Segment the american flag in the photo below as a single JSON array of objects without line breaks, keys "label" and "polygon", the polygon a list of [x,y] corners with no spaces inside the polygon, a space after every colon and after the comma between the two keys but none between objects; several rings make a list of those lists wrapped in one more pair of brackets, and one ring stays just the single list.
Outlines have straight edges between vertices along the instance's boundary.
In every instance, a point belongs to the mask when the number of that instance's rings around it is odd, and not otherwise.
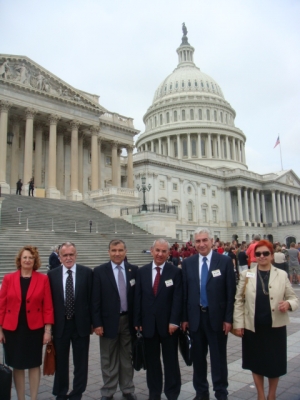
[{"label": "american flag", "polygon": [[278,144],[279,146],[280,142],[279,135],[278,137],[275,144],[274,149]]}]

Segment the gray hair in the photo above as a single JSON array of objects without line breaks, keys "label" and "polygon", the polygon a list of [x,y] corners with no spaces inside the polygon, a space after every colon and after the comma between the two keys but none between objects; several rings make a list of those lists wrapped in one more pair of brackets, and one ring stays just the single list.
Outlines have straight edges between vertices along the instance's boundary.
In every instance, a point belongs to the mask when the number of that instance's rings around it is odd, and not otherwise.
[{"label": "gray hair", "polygon": [[198,227],[194,232],[194,238],[195,240],[195,236],[199,234],[207,234],[209,239],[213,239],[213,236],[210,230],[207,228]]},{"label": "gray hair", "polygon": [[157,242],[158,243],[163,244],[167,244],[168,248],[169,251],[170,247],[170,244],[166,239],[160,238],[155,240],[154,239],[153,246],[152,244],[151,248],[154,248]]},{"label": "gray hair", "polygon": [[54,252],[58,252],[58,251],[60,247],[60,245],[55,245],[51,247],[50,246],[50,251]]},{"label": "gray hair", "polygon": [[63,243],[59,246],[59,252],[61,251],[63,247],[74,247],[77,253],[77,250],[75,244],[71,242],[68,241]]},{"label": "gray hair", "polygon": [[123,244],[124,245],[124,249],[126,249],[126,245],[124,241],[120,239],[114,239],[109,242],[108,250],[109,248],[109,251],[111,246],[115,246],[119,244]]}]

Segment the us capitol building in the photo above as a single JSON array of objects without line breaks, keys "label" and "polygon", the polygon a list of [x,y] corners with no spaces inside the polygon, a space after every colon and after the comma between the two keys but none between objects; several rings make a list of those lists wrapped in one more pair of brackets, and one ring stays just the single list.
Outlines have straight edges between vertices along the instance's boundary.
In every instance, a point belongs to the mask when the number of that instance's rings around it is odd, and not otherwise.
[{"label": "us capitol building", "polygon": [[[152,212],[135,214],[131,212],[122,213],[123,218],[146,229],[151,233],[164,234],[183,240],[188,240],[197,226],[208,226],[215,236],[225,240],[236,238],[249,241],[256,233],[275,241],[299,241],[300,205],[299,177],[291,170],[262,175],[248,171],[245,154],[246,135],[234,124],[236,113],[226,100],[218,83],[208,75],[202,72],[194,63],[194,48],[188,43],[187,30],[184,24],[182,42],[177,50],[178,64],[174,71],[158,86],[151,105],[144,116],[145,130],[136,140],[137,153],[133,154],[134,136],[140,132],[134,128],[133,119],[108,110],[99,104],[99,96],[76,89],[27,57],[12,55],[0,55],[0,182],[2,193],[16,193],[16,180],[23,179],[23,194],[27,196],[29,179],[35,178],[35,196],[83,201],[113,217],[119,217],[121,208],[140,205],[142,201],[142,193],[135,189],[143,177],[152,188],[146,195],[148,204],[160,204],[162,210],[174,205],[175,214]],[[121,156],[124,148],[128,156]]]}]

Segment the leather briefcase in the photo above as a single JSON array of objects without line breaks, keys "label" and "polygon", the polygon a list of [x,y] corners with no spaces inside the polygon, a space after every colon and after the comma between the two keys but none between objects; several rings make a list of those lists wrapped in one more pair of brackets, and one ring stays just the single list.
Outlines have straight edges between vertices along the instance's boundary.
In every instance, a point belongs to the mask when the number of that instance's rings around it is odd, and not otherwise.
[{"label": "leather briefcase", "polygon": [[192,364],[192,341],[190,337],[189,332],[188,330],[184,331],[180,328],[179,337],[179,350],[187,366],[191,366]]},{"label": "leather briefcase", "polygon": [[50,341],[46,346],[44,358],[43,371],[43,375],[54,375],[56,368],[55,354],[55,350],[54,345],[52,341]]},{"label": "leather briefcase", "polygon": [[141,334],[140,330],[138,330],[136,336],[136,337],[133,342],[132,349],[132,363],[133,367],[136,371],[140,371],[143,368],[145,371],[147,367],[146,363],[145,348],[143,335]]},{"label": "leather briefcase", "polygon": [[10,400],[11,398],[12,377],[12,371],[9,367],[5,365],[4,358],[4,347],[3,350],[3,364],[0,364],[0,399],[3,400]]}]

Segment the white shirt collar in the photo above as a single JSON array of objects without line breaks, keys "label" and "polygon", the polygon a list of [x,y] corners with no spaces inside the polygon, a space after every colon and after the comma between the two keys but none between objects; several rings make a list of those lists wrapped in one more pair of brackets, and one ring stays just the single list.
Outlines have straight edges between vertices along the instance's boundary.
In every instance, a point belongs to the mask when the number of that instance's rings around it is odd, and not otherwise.
[{"label": "white shirt collar", "polygon": [[208,258],[207,259],[207,261],[210,265],[212,254],[213,253],[212,250],[207,254],[209,255],[203,256],[199,253],[199,261],[202,262],[204,257]]},{"label": "white shirt collar", "polygon": [[71,270],[75,275],[76,271],[76,262],[71,268],[67,268],[63,265],[62,264],[63,268],[63,274],[66,274],[68,270]]}]

